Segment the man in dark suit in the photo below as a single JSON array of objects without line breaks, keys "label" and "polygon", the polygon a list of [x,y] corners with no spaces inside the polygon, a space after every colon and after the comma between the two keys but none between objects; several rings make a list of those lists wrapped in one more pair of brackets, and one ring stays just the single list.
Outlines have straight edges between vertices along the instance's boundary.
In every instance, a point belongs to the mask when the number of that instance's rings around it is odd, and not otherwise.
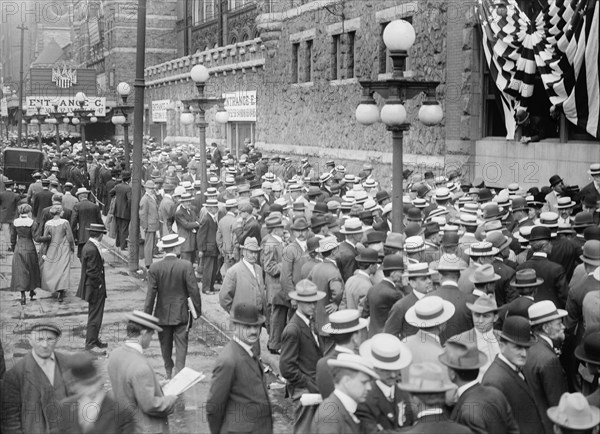
[{"label": "man in dark suit", "polygon": [[14,185],[14,181],[5,181],[4,184],[7,190],[0,192],[0,224],[3,231],[5,225],[8,225],[9,231],[8,240],[14,229],[13,223],[17,215],[17,207],[20,200],[20,195],[12,191]]},{"label": "man in dark suit", "polygon": [[389,255],[384,257],[382,268],[384,276],[381,281],[369,289],[364,300],[363,317],[370,317],[369,332],[369,337],[372,337],[378,333],[382,332],[392,306],[404,296],[399,287],[402,283],[404,267],[403,257],[399,255]]},{"label": "man in dark suit", "polygon": [[110,196],[115,198],[114,211],[114,216],[116,220],[117,229],[116,244],[117,247],[123,250],[127,249],[127,240],[129,233],[129,225],[131,217],[131,187],[129,184],[131,177],[131,173],[125,170],[122,174],[122,182],[118,184],[109,192]]},{"label": "man in dark suit", "polygon": [[509,404],[519,427],[520,433],[544,434],[543,422],[536,403],[534,393],[526,381],[522,371],[526,363],[528,350],[535,342],[535,338],[531,333],[531,327],[528,320],[520,316],[510,316],[504,322],[499,342],[501,351],[496,357],[486,372],[482,380],[483,386],[491,386],[503,393]]},{"label": "man in dark suit", "polygon": [[434,274],[430,271],[427,263],[417,263],[415,264],[409,263],[407,269],[408,283],[412,290],[411,292],[396,302],[392,307],[384,326],[384,332],[400,337],[402,339],[417,333],[418,329],[405,321],[406,312],[421,298],[433,290],[431,275]]},{"label": "man in dark suit", "polygon": [[533,332],[537,338],[537,342],[529,348],[526,363],[523,370],[526,379],[534,394],[535,400],[544,425],[546,433],[552,433],[552,424],[547,414],[548,407],[557,406],[562,395],[568,391],[566,376],[554,348],[560,348],[565,339],[563,319],[567,314],[566,310],[558,309],[549,299],[532,304],[528,310]]},{"label": "man in dark suit", "polygon": [[81,259],[81,252],[89,237],[89,233],[86,228],[93,224],[103,224],[101,213],[98,205],[88,200],[89,191],[85,188],[80,188],[76,195],[80,202],[74,205],[70,222],[74,237],[75,240],[78,245],[78,251],[77,256]]},{"label": "man in dark suit", "polygon": [[487,364],[487,357],[483,352],[478,350],[477,343],[472,341],[470,342],[456,335],[447,341],[443,352],[439,357],[440,362],[448,368],[449,378],[457,387],[458,400],[454,406],[451,416],[452,420],[468,427],[476,434],[519,434],[519,429],[508,402],[502,393],[493,387],[483,386],[478,382],[479,369]]},{"label": "man in dark suit", "polygon": [[[106,230],[103,224],[91,224],[86,229],[89,233],[89,237],[81,252],[81,278],[76,296],[88,302],[89,304],[85,349],[90,351],[97,347],[102,349],[107,347],[108,345],[99,339],[99,335],[104,312],[105,300],[107,296],[104,265],[104,261],[100,252],[101,247],[100,242]],[[62,299],[64,290],[59,292],[59,299]]]},{"label": "man in dark suit", "polygon": [[363,237],[363,225],[359,218],[348,218],[345,222],[339,232],[345,236],[345,240],[340,244],[336,260],[344,282],[353,275],[357,268],[357,264],[355,259],[358,254],[357,245]]},{"label": "man in dark suit", "polygon": [[49,178],[42,180],[42,190],[36,194],[33,198],[32,205],[32,213],[33,219],[39,223],[41,217],[41,213],[43,209],[52,205],[52,199],[53,193],[49,190],[50,182]]},{"label": "man in dark suit", "polygon": [[58,433],[58,420],[55,412],[59,407],[59,403],[70,394],[65,377],[69,357],[65,354],[53,351],[62,332],[56,325],[47,323],[38,323],[32,328],[29,340],[32,350],[16,363],[13,368],[6,372],[0,392],[1,396],[0,427],[3,433]]},{"label": "man in dark suit", "polygon": [[362,344],[360,348],[360,355],[372,363],[375,371],[381,379],[372,382],[372,387],[365,402],[358,404],[356,415],[360,420],[366,433],[374,433],[381,430],[392,431],[402,427],[410,427],[416,419],[411,403],[409,394],[396,386],[401,377],[401,370],[407,368],[411,361],[411,352],[397,337],[384,333],[380,333]]},{"label": "man in dark suit", "polygon": [[63,195],[60,193],[55,193],[52,198],[52,205],[43,209],[41,212],[39,223],[37,227],[37,233],[34,235],[36,242],[41,242],[40,238],[43,234],[46,222],[47,222],[53,218],[53,215],[49,211],[55,206],[59,206],[63,209],[60,213],[61,217],[62,218],[70,222],[72,215],[72,209],[67,209],[62,206],[62,201]]},{"label": "man in dark suit", "polygon": [[356,415],[358,404],[365,402],[372,387],[371,379],[379,379],[378,375],[373,369],[372,363],[358,355],[341,353],[337,358],[329,360],[328,364],[332,370],[335,386],[335,391],[320,404],[314,416],[310,432],[316,434],[358,434],[364,432],[359,419]]},{"label": "man in dark suit", "polygon": [[110,208],[112,196],[109,194],[113,190],[117,183],[117,178],[119,175],[119,170],[113,168],[110,172],[111,173],[111,177],[106,183],[103,197],[100,198],[104,205],[102,209],[102,213],[105,217],[107,215]]},{"label": "man in dark suit", "polygon": [[205,206],[207,211],[200,220],[198,231],[196,235],[199,258],[203,258],[202,277],[202,292],[206,294],[210,294],[215,292],[214,285],[218,271],[218,257],[219,253],[216,240],[218,225],[218,216],[217,218],[218,204],[217,199],[210,198],[206,200]]},{"label": "man in dark suit", "polygon": [[306,424],[304,410],[300,403],[301,396],[305,393],[318,393],[316,382],[316,366],[318,361],[323,355],[323,343],[316,329],[314,318],[317,302],[327,295],[323,292],[317,290],[317,286],[309,280],[303,279],[296,286],[296,290],[289,293],[289,297],[297,302],[297,310],[291,318],[285,328],[282,335],[281,354],[279,364],[281,374],[287,381],[287,388],[288,394],[294,402],[295,408],[294,424],[305,422]]},{"label": "man in dark suit", "polygon": [[454,433],[459,434],[473,433],[470,429],[451,420],[444,414],[445,398],[446,392],[454,388],[453,384],[449,382],[443,365],[432,361],[414,363],[409,366],[408,374],[398,386],[402,390],[409,392],[412,398],[413,411],[418,411],[416,416],[417,422],[411,427],[401,432],[405,433],[424,434]]},{"label": "man in dark suit", "polygon": [[[184,239],[175,234],[164,236],[157,246],[165,251],[164,259],[151,265],[148,274],[148,288],[143,312],[156,316],[162,329],[158,335],[167,378],[171,378],[174,366],[176,374],[185,367],[188,343],[188,335],[192,320],[188,299],[190,299],[197,316],[201,316],[201,300],[193,267],[189,261],[177,258],[175,248],[183,243]],[[172,357],[173,343],[175,342],[176,360],[175,366]]]},{"label": "man in dark suit", "polygon": [[511,287],[515,288],[519,296],[509,303],[502,306],[498,312],[498,320],[495,326],[495,329],[501,330],[505,319],[510,316],[517,315],[529,319],[528,312],[528,308],[534,303],[534,299],[538,288],[545,281],[538,277],[534,269],[523,269],[516,272],[514,277],[510,283]]},{"label": "man in dark suit", "polygon": [[219,433],[240,432],[260,434],[269,434],[273,432],[272,410],[266,383],[265,375],[257,354],[252,351],[259,339],[262,325],[265,321],[265,317],[260,315],[255,305],[241,304],[234,307],[230,320],[230,327],[233,331],[232,340],[227,343],[219,355],[213,369],[211,384],[206,403],[206,412],[211,433]]},{"label": "man in dark suit", "polygon": [[219,170],[223,167],[222,161],[222,154],[217,144],[218,143],[213,142],[211,145],[211,163],[215,165],[216,165]]},{"label": "man in dark suit", "polygon": [[590,169],[588,170],[588,174],[592,177],[592,181],[580,190],[579,197],[583,199],[588,198],[588,201],[598,203],[600,200],[600,163],[595,163],[590,165]]},{"label": "man in dark suit", "polygon": [[531,232],[530,239],[530,243],[533,254],[531,258],[522,264],[518,266],[517,270],[530,269],[534,269],[537,275],[543,279],[543,283],[538,289],[535,297],[535,301],[548,300],[552,301],[558,308],[564,308],[567,300],[568,288],[565,271],[562,265],[553,262],[548,259],[548,255],[552,249],[551,238],[551,232],[549,228],[542,226],[534,226]]}]

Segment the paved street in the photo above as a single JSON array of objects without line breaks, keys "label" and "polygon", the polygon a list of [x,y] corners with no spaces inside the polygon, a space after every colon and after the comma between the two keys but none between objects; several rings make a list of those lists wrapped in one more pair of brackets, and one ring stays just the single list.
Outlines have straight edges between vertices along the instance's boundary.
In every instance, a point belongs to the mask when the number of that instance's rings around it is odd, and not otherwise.
[{"label": "paved street", "polygon": [[[34,302],[27,300],[27,306],[20,306],[18,293],[10,292],[10,286],[12,254],[6,251],[10,241],[5,231],[0,236],[0,321],[2,333],[1,338],[8,370],[30,347],[23,334],[35,321],[50,320],[62,326],[63,334],[57,347],[58,351],[73,352],[83,350],[87,315],[87,304],[75,296],[81,270],[79,261],[75,256],[71,269],[71,286],[62,305],[46,291],[38,291]],[[211,324],[219,324],[226,329],[227,316],[218,305],[218,295],[203,296],[203,312],[210,322],[202,320],[195,323],[190,335],[187,365],[192,369],[206,373],[208,378],[185,393],[177,410],[170,420],[172,433],[185,433],[190,432],[209,433],[204,408],[213,362],[227,338]],[[142,276],[134,278],[127,273],[127,264],[117,255],[112,252],[112,240],[108,238],[102,242],[109,248],[104,252],[108,293],[102,330],[101,339],[109,344],[108,351],[116,347],[125,335],[123,314],[134,309],[142,309],[147,286]],[[291,432],[290,418],[292,414],[288,401],[283,399],[284,389],[270,390],[275,416],[275,432]],[[163,376],[164,372],[158,339],[155,338],[146,354],[159,376]],[[106,378],[106,387],[111,387],[105,370],[106,358],[101,358],[101,362]],[[265,362],[276,366],[276,361],[265,356]],[[269,384],[277,378],[269,373]]]}]

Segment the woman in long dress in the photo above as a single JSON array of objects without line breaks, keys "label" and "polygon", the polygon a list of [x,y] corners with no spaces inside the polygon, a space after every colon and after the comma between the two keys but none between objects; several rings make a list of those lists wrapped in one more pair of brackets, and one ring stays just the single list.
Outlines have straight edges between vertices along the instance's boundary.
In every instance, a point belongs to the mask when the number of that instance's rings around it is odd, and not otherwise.
[{"label": "woman in long dress", "polygon": [[25,306],[26,300],[25,292],[29,290],[32,301],[35,294],[35,289],[40,287],[40,271],[37,252],[33,240],[33,236],[36,230],[36,224],[31,217],[31,206],[27,204],[23,204],[18,207],[19,217],[14,220],[14,225],[15,229],[11,235],[11,246],[14,253],[12,260],[11,291],[19,291],[21,294],[20,304]]},{"label": "woman in long dress", "polygon": [[62,206],[58,205],[54,205],[50,208],[49,212],[52,217],[45,225],[42,240],[45,241],[42,245],[41,250],[42,264],[41,262],[41,288],[52,293],[58,292],[58,302],[63,301],[65,291],[69,288],[70,282],[70,267],[73,251],[74,253],[74,240],[71,228],[69,222],[61,217],[62,211]]}]

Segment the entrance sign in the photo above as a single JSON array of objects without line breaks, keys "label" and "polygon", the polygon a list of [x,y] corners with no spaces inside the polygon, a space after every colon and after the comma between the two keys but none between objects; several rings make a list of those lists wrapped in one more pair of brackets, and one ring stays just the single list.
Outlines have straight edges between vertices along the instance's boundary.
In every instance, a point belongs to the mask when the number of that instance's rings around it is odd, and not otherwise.
[{"label": "entrance sign", "polygon": [[[73,112],[81,108],[74,97],[54,97],[28,96],[26,99],[26,103],[27,115],[32,115],[37,113],[36,104],[41,103],[41,113],[44,114],[55,112],[54,105],[58,103],[58,112],[65,113]],[[104,97],[88,96],[83,108],[89,110],[94,110],[94,116],[105,116],[106,112],[106,98]]]},{"label": "entrance sign", "polygon": [[255,122],[257,119],[257,91],[238,91],[240,92],[228,93],[223,94],[223,98],[225,99],[224,107],[229,115],[229,122]]},{"label": "entrance sign", "polygon": [[157,100],[152,102],[152,123],[167,123],[167,110],[173,108],[172,100]]}]

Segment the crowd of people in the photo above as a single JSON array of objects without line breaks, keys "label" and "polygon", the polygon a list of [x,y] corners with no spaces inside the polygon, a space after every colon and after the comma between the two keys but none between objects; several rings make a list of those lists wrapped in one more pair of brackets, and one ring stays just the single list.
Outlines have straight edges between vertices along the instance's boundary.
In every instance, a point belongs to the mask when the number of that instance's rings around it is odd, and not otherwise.
[{"label": "crowd of people", "polygon": [[[163,395],[159,381],[142,353],[157,330],[167,380],[185,368],[189,333],[193,319],[202,313],[202,297],[215,296],[230,318],[231,339],[215,362],[205,409],[211,432],[273,432],[273,412],[260,355],[266,350],[277,357],[287,396],[294,404],[294,432],[318,433],[409,432],[546,433],[597,433],[600,420],[600,163],[589,165],[590,184],[579,188],[567,187],[560,175],[551,176],[547,186],[525,190],[516,184],[490,189],[482,179],[464,180],[457,169],[443,174],[404,172],[403,225],[392,228],[391,194],[378,181],[373,166],[365,164],[357,175],[331,160],[322,167],[280,156],[266,157],[247,141],[238,159],[213,143],[209,150],[207,189],[200,180],[200,155],[186,146],[167,150],[150,141],[145,144],[142,197],[138,210],[131,210],[131,173],[124,162],[122,147],[102,142],[91,145],[88,161],[68,153],[48,154],[47,166],[22,198],[12,190],[9,180],[0,196],[0,220],[10,226],[13,257],[12,289],[21,293],[21,304],[39,288],[57,293],[59,303],[69,288],[69,265],[76,251],[83,267],[77,295],[89,303],[85,353],[68,358],[52,351],[62,331],[53,324],[38,325],[31,332],[32,354],[4,376],[3,432],[43,432],[28,428],[27,407],[38,403],[25,396],[22,377],[37,364],[54,387],[50,394],[36,399],[83,405],[104,393],[97,386],[100,376],[90,356],[108,345],[99,339],[107,291],[99,242],[107,232],[122,252],[128,249],[131,213],[138,211],[148,289],[144,306],[127,317],[127,341],[109,354],[108,369],[113,396],[104,403],[120,417],[97,424],[122,432],[159,432],[166,427],[177,397]],[[85,431],[85,416],[66,419]],[[267,348],[260,348],[261,331],[268,333]],[[69,373],[75,392],[59,376]],[[45,426],[52,432],[59,424]]]}]

